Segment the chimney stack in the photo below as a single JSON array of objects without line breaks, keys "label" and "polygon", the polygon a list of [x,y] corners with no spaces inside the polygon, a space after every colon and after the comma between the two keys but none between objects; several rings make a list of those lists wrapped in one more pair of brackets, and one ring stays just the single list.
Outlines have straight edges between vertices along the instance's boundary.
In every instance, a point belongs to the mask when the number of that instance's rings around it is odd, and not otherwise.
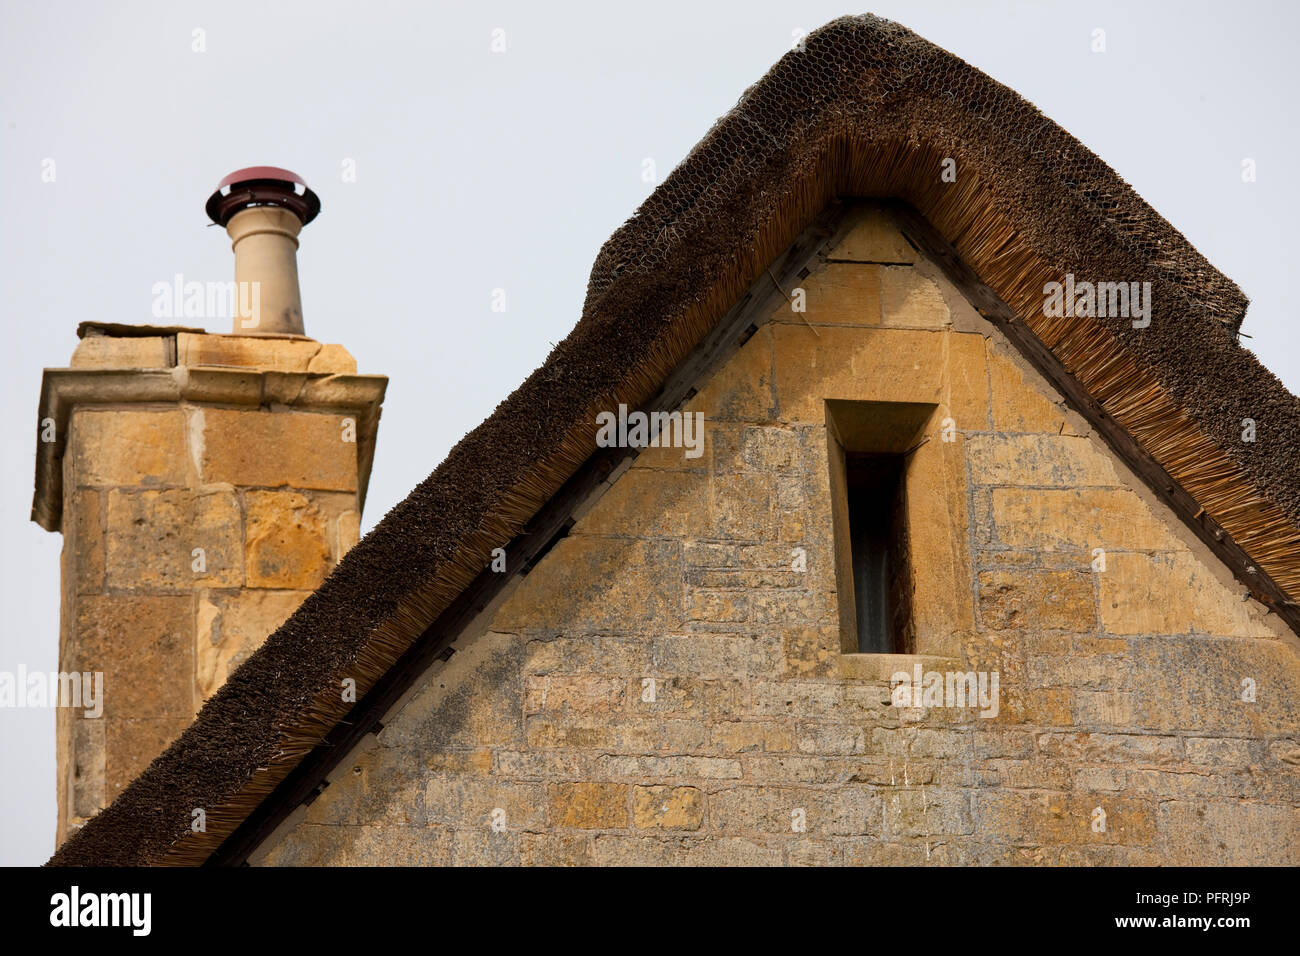
[{"label": "chimney stack", "polygon": [[243,168],[225,177],[205,204],[209,219],[228,230],[235,256],[236,304],[233,333],[238,334],[305,335],[296,259],[299,231],[320,213],[320,200],[295,173],[278,167],[262,166]]},{"label": "chimney stack", "polygon": [[[111,801],[190,723],[198,709],[323,580],[357,538],[387,378],[356,374],[355,360],[342,346],[322,344],[304,336],[296,264],[297,233],[319,213],[320,202],[295,174],[273,167],[253,167],[228,175],[206,205],[212,219],[226,227],[234,244],[237,281],[257,290],[241,310],[237,291],[233,334],[210,334],[194,327],[82,322],[69,368],[45,369],[40,400],[33,521],[63,535],[59,670],[69,675],[99,675],[100,707],[60,707],[57,712],[58,841]],[[205,287],[229,300],[229,279],[182,283],[178,275],[175,295],[201,305]],[[198,313],[226,322],[228,305]],[[142,287],[138,313],[150,314]],[[160,262],[159,277],[174,273]]]}]

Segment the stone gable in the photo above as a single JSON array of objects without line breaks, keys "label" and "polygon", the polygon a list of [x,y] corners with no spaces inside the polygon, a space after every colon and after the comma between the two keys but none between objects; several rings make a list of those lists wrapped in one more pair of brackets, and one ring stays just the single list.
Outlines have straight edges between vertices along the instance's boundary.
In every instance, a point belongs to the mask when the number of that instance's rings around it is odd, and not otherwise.
[{"label": "stone gable", "polygon": [[[686,405],[706,416],[706,452],[694,460],[671,448],[646,449],[535,568],[455,644],[458,653],[432,669],[370,744],[341,764],[325,791],[266,843],[255,859],[267,864],[1255,864],[1300,862],[1300,667],[1294,638],[1176,521],[951,286],[878,215],[867,214],[803,283],[806,312],[781,308]],[[841,533],[834,511],[834,436],[826,401],[932,405],[909,469],[910,545],[915,566],[915,655],[846,653]],[[921,671],[997,673],[1000,687],[996,717],[969,707],[893,705],[891,676]]]}]

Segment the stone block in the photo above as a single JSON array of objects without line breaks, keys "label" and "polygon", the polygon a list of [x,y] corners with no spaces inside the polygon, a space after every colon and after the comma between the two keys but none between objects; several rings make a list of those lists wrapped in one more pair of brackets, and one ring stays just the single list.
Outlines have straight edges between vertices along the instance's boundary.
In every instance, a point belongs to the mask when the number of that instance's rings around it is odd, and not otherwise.
[{"label": "stone block", "polygon": [[75,817],[85,819],[90,817],[107,805],[106,756],[106,721],[102,718],[87,718],[81,713],[74,713],[71,719],[72,761],[70,785],[71,789],[71,814]]},{"label": "stone block", "polygon": [[824,424],[826,399],[886,402],[941,402],[943,390],[945,332],[821,326],[814,331],[801,323],[774,325],[775,377],[781,421],[814,425]]},{"label": "stone block", "polygon": [[631,753],[635,754],[664,753],[685,754],[699,751],[706,746],[709,726],[701,720],[652,718],[638,718],[616,721],[581,715],[572,715],[561,718],[539,715],[527,719],[525,730],[528,746],[535,749],[566,748],[585,750],[598,750],[608,753]]},{"label": "stone block", "polygon": [[822,722],[803,722],[798,725],[795,735],[795,746],[800,753],[827,755],[852,755],[865,753],[871,746],[868,736],[868,731],[864,727]]},{"label": "stone block", "polygon": [[313,590],[321,584],[331,568],[328,521],[322,511],[307,495],[290,491],[247,491],[245,495],[245,564],[247,585],[251,588],[301,589]]},{"label": "stone block", "polygon": [[453,865],[460,867],[493,867],[518,866],[522,834],[510,830],[499,832],[477,829],[457,831],[454,835],[453,846]]},{"label": "stone block", "polygon": [[625,472],[574,527],[573,533],[579,533],[633,537],[681,537],[706,533],[709,526],[709,513],[706,476],[702,473],[682,471],[667,471],[634,467]]},{"label": "stone block", "polygon": [[869,264],[830,262],[799,281],[797,288],[802,289],[805,312],[794,312],[793,302],[780,304],[772,314],[773,322],[833,326],[879,326],[881,322],[881,266]]},{"label": "stone block", "polygon": [[715,475],[709,485],[711,516],[711,525],[707,534],[703,536],[745,541],[770,541],[776,538],[781,517],[775,506],[775,482],[772,476],[759,473],[726,473]]},{"label": "stone block", "polygon": [[1073,488],[1067,489],[993,488],[992,505],[998,540],[1011,548],[1027,551],[1071,551],[1091,554],[1092,549],[1100,547],[1108,551],[1153,550],[1186,550],[1184,546],[1136,494],[1125,489]]},{"label": "stone block", "polygon": [[597,714],[620,710],[625,706],[626,682],[619,678],[588,675],[530,675],[525,678],[525,715],[555,711]]},{"label": "stone block", "polygon": [[215,488],[198,490],[180,489],[134,491],[114,489],[104,493],[107,501],[107,583],[110,588],[181,591],[199,587],[240,587],[244,582],[244,554],[240,508],[234,490]]},{"label": "stone block", "polygon": [[751,705],[755,716],[768,717],[792,717],[813,718],[836,717],[841,711],[844,695],[844,688],[838,684],[826,682],[786,680],[778,681],[760,680],[753,683],[751,695]]},{"label": "stone block", "polygon": [[550,822],[552,826],[585,829],[620,829],[628,826],[628,786],[623,784],[578,782],[553,784],[548,788],[550,808]]},{"label": "stone block", "polygon": [[845,785],[832,790],[764,786],[740,787],[718,791],[709,796],[709,817],[711,830],[729,834],[765,833],[769,834],[858,835],[878,832],[881,818],[881,799],[873,788],[854,785]]},{"label": "stone block", "polygon": [[1038,387],[1013,359],[991,350],[988,361],[994,430],[1005,433],[1043,433],[1071,435],[1077,434],[1071,425],[1065,409],[1052,394],[1040,391]]},{"label": "stone block", "polygon": [[436,752],[455,749],[517,745],[523,743],[521,673],[524,656],[523,643],[516,635],[489,632],[465,643],[437,673],[437,679],[430,681],[409,700],[401,712],[401,719],[388,722],[380,736],[387,745],[419,753]]},{"label": "stone block", "polygon": [[64,516],[65,547],[70,549],[70,568],[73,593],[97,593],[103,589],[105,568],[105,542],[102,492],[95,490],[68,491],[70,502]]},{"label": "stone block", "polygon": [[525,578],[501,606],[491,626],[498,631],[515,631],[532,627],[547,628],[562,620],[581,620],[590,631],[637,631],[653,621],[656,629],[681,622],[681,545],[675,541],[617,539],[571,534],[557,543],[544,560]]},{"label": "stone block", "polygon": [[1074,718],[1074,692],[1065,687],[1035,687],[1026,697],[1023,716],[1026,723],[1035,723],[1042,727],[1069,727]]},{"label": "stone block", "polygon": [[334,564],[338,563],[348,551],[358,543],[360,538],[360,522],[361,516],[359,511],[349,509],[344,511],[335,519],[336,533],[336,542],[334,550]]},{"label": "stone block", "polygon": [[1087,689],[1093,691],[1111,692],[1128,688],[1132,667],[1130,661],[1117,655],[1092,655],[1081,653],[1066,657],[1034,657],[1029,660],[1027,674],[1029,682],[1034,688],[1063,686]]},{"label": "stone block", "polygon": [[974,610],[970,587],[971,573],[967,526],[964,439],[955,442],[929,441],[911,455],[906,481],[909,558],[913,583],[912,618],[917,652],[938,655],[955,654],[960,635],[974,631]]},{"label": "stone block", "polygon": [[977,484],[1054,487],[1116,486],[1121,482],[1110,459],[1093,446],[1089,439],[1081,437],[1042,435],[999,435],[971,436],[966,443],[972,481]]},{"label": "stone block", "polygon": [[1147,766],[1166,766],[1183,762],[1182,741],[1177,737],[1148,735],[1133,733],[1123,734],[1071,731],[1043,733],[1038,738],[1038,749],[1044,755],[1074,762],[1140,764]]},{"label": "stone block", "polygon": [[718,623],[739,623],[749,619],[749,597],[744,590],[718,590],[693,588],[688,591],[686,602],[686,619],[693,622]]},{"label": "stone block", "polygon": [[70,368],[154,369],[167,368],[173,364],[170,347],[170,337],[158,336],[124,337],[108,336],[89,336],[80,340],[70,360]]},{"label": "stone block", "polygon": [[[1035,755],[1027,759],[994,759],[987,762],[982,769],[982,784],[1017,790],[1042,789],[1062,791],[1079,788],[1073,786],[1075,778],[1070,774],[1070,764],[1058,759],[1046,759]],[[1114,789],[1109,786],[1102,789]]]},{"label": "stone block", "polygon": [[593,849],[593,837],[587,834],[559,833],[545,833],[522,833],[519,837],[519,863],[524,866],[560,867],[587,866],[594,864]]},{"label": "stone block", "polygon": [[863,782],[852,778],[853,768],[857,766],[861,758],[845,758],[830,756],[808,756],[756,754],[744,758],[747,779],[780,786],[793,785],[823,785]]},{"label": "stone block", "polygon": [[951,322],[949,310],[938,285],[911,266],[889,266],[880,268],[880,304],[882,324],[888,327],[938,329],[947,327]]},{"label": "stone block", "polygon": [[638,786],[633,788],[633,819],[636,829],[658,829],[688,831],[698,830],[702,826],[704,815],[704,792],[694,787]]},{"label": "stone block", "polygon": [[315,373],[344,374],[356,374],[356,362],[354,358],[343,346],[336,344],[322,344],[319,351],[309,361],[307,371]]},{"label": "stone block", "polygon": [[795,627],[782,630],[782,645],[786,676],[793,677],[828,676],[834,673],[840,657],[840,630],[836,627]]},{"label": "stone block", "polygon": [[706,438],[715,430],[714,421],[767,421],[773,416],[775,401],[773,387],[772,354],[772,328],[760,328],[736,353],[701,386],[698,394],[692,401],[693,407],[704,412],[706,416]]},{"label": "stone block", "polygon": [[[1149,845],[1157,838],[1157,814],[1154,802],[1117,796],[1112,793],[1090,794],[1069,794],[1049,792],[986,790],[975,792],[975,829],[982,838],[1009,843],[1062,845],[1075,844],[1104,844]],[[1104,831],[1098,829],[1103,818],[1095,812],[1099,809],[1104,813]]]},{"label": "stone block", "polygon": [[179,333],[177,337],[177,365],[189,366],[241,367],[290,372],[356,373],[355,360],[339,345],[325,345],[313,340],[219,334]]},{"label": "stone block", "polygon": [[1133,726],[1154,729],[1163,733],[1186,732],[1243,738],[1294,734],[1300,722],[1300,672],[1293,652],[1280,641],[1214,637],[1198,634],[1175,638],[1151,637],[1136,641],[1133,652],[1127,659],[1132,689]]},{"label": "stone block", "polygon": [[357,491],[357,446],[344,427],[345,415],[291,411],[270,411],[205,408],[201,417],[191,416],[191,440],[195,446],[203,482],[224,482],[241,486]]},{"label": "stone block", "polygon": [[592,635],[580,637],[549,637],[529,640],[527,644],[525,669],[530,674],[625,674],[634,673],[649,675],[655,665],[652,645],[642,637]]},{"label": "stone block", "polygon": [[741,437],[740,454],[745,467],[750,470],[780,472],[801,472],[804,466],[802,455],[803,444],[798,430],[772,426],[750,426],[744,428]]},{"label": "stone block", "polygon": [[1092,791],[1120,791],[1124,789],[1126,777],[1123,770],[1116,768],[1099,767],[1093,768],[1086,767],[1077,769],[1073,772],[1073,788],[1077,790]]},{"label": "stone block", "polygon": [[1074,691],[1073,716],[1073,726],[1093,730],[1122,730],[1134,728],[1137,695],[1110,690],[1102,691],[1079,689]]},{"label": "stone block", "polygon": [[843,865],[857,867],[969,866],[973,863],[968,856],[966,847],[950,844],[931,845],[927,842],[905,843],[886,843],[872,838],[840,841]]},{"label": "stone block", "polygon": [[546,825],[548,801],[546,789],[538,784],[503,781],[488,777],[433,773],[421,781],[417,779],[413,794],[409,789],[404,793],[388,793],[387,801],[402,800],[415,805],[416,819],[424,823],[449,823],[473,832],[491,834],[495,823],[510,832],[540,829]]},{"label": "stone block", "polygon": [[412,759],[409,753],[380,745],[351,755],[346,762],[332,772],[330,784],[307,807],[304,822],[309,824],[407,826],[423,825],[432,820],[442,823],[459,821],[454,809],[448,810],[444,802],[430,808],[424,803],[426,781],[431,776],[440,781],[459,779],[453,774],[426,774],[424,765]]},{"label": "stone block", "polygon": [[723,753],[769,752],[774,753],[788,752],[794,748],[793,728],[783,722],[772,720],[751,720],[747,721],[731,721],[716,723],[712,726],[711,739],[713,746]]},{"label": "stone block", "polygon": [[918,787],[909,789],[895,788],[881,792],[883,837],[887,839],[903,839],[972,834],[973,828],[971,805],[971,791],[949,790],[933,787]]},{"label": "stone block", "polygon": [[719,678],[771,674],[780,666],[781,650],[777,636],[768,634],[746,634],[710,633],[702,630],[689,634],[671,634],[659,639],[654,649],[655,662],[667,672]]},{"label": "stone block", "polygon": [[741,779],[742,767],[739,760],[698,756],[671,756],[601,755],[593,764],[601,777],[707,780],[728,780]]},{"label": "stone block", "polygon": [[422,754],[422,765],[433,772],[443,773],[447,772],[474,775],[487,775],[493,771],[494,761],[494,750],[487,748],[478,748],[471,750],[462,750],[438,752],[432,751]]},{"label": "stone block", "polygon": [[1226,802],[1196,801],[1166,801],[1160,805],[1160,828],[1166,850],[1162,862],[1174,865],[1199,865],[1256,867],[1273,865],[1294,866],[1300,859],[1300,809],[1287,806],[1271,806],[1243,801]]},{"label": "stone block", "polygon": [[1180,634],[1194,631],[1235,637],[1272,637],[1272,631],[1255,605],[1240,600],[1245,588],[1232,589],[1226,586],[1190,551],[1168,554],[1114,554],[1107,557],[1107,570],[1099,575],[1101,616],[1104,629],[1111,634]]},{"label": "stone block", "polygon": [[291,838],[280,841],[261,862],[262,866],[446,866],[452,863],[452,837],[447,829],[435,826],[341,826],[304,823],[295,828]]},{"label": "stone block", "polygon": [[74,487],[185,485],[187,481],[187,464],[189,457],[186,439],[186,422],[180,409],[154,410],[124,409],[90,409],[82,407],[74,409],[70,421]]},{"label": "stone block", "polygon": [[989,419],[989,389],[986,362],[986,346],[984,337],[979,334],[951,331],[943,333],[946,350],[941,357],[943,372],[943,394],[940,405],[939,421],[931,421],[932,426],[942,426],[942,417],[951,417],[958,432],[985,430]]},{"label": "stone block", "polygon": [[874,263],[913,264],[918,261],[918,254],[898,230],[886,213],[878,210],[873,210],[865,213],[855,222],[828,254],[828,258],[857,262]]},{"label": "stone block", "polygon": [[993,630],[1024,629],[1091,631],[1096,627],[1097,618],[1094,585],[1091,572],[1031,571],[982,571],[978,577],[980,613],[984,626]]},{"label": "stone block", "polygon": [[192,596],[134,596],[113,594],[83,596],[76,602],[76,632],[80,642],[69,670],[103,672],[104,716],[119,718],[173,718],[187,722],[193,714],[194,622],[194,600]]},{"label": "stone block", "polygon": [[751,600],[751,620],[754,624],[765,625],[798,626],[824,623],[828,624],[837,623],[835,595],[834,591],[818,591],[802,589],[764,589],[754,591]]},{"label": "stone block", "polygon": [[1262,741],[1251,741],[1235,739],[1211,738],[1185,738],[1184,743],[1189,763],[1210,766],[1244,768],[1255,762],[1262,762],[1265,746]]},{"label": "stone block", "polygon": [[[706,679],[690,676],[660,676],[651,678],[633,678],[629,683],[627,698],[633,711],[643,715],[660,714],[666,716],[700,718],[734,713],[741,705],[743,694],[742,682],[738,680]],[[646,680],[654,680],[653,689],[646,684]]]}]

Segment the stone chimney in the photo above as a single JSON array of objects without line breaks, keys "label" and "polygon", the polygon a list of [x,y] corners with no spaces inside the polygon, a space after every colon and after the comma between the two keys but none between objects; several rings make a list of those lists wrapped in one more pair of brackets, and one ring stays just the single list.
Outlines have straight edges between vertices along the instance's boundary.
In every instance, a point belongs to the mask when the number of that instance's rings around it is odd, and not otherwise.
[{"label": "stone chimney", "polygon": [[207,203],[210,218],[226,227],[235,251],[236,282],[160,282],[153,286],[154,316],[234,318],[233,334],[212,334],[184,325],[124,325],[83,321],[69,367],[44,371],[40,401],[33,521],[63,535],[59,672],[102,674],[102,713],[62,705],[57,712],[58,841],[115,798],[190,722],[200,707],[321,582],[357,538],[387,377],[356,374],[355,361],[342,346],[321,344],[304,334],[296,261],[298,231],[319,213],[320,202],[296,175],[273,167],[256,167],[227,176]]}]

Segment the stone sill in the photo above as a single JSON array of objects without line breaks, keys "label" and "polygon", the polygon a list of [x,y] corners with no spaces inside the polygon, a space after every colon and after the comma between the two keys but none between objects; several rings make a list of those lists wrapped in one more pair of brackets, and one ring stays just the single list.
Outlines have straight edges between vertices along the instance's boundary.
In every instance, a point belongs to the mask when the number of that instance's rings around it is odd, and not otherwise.
[{"label": "stone sill", "polygon": [[851,653],[840,655],[840,674],[842,678],[850,679],[889,682],[894,674],[901,671],[911,675],[918,663],[924,671],[954,671],[962,669],[960,659],[933,655],[919,654]]}]

